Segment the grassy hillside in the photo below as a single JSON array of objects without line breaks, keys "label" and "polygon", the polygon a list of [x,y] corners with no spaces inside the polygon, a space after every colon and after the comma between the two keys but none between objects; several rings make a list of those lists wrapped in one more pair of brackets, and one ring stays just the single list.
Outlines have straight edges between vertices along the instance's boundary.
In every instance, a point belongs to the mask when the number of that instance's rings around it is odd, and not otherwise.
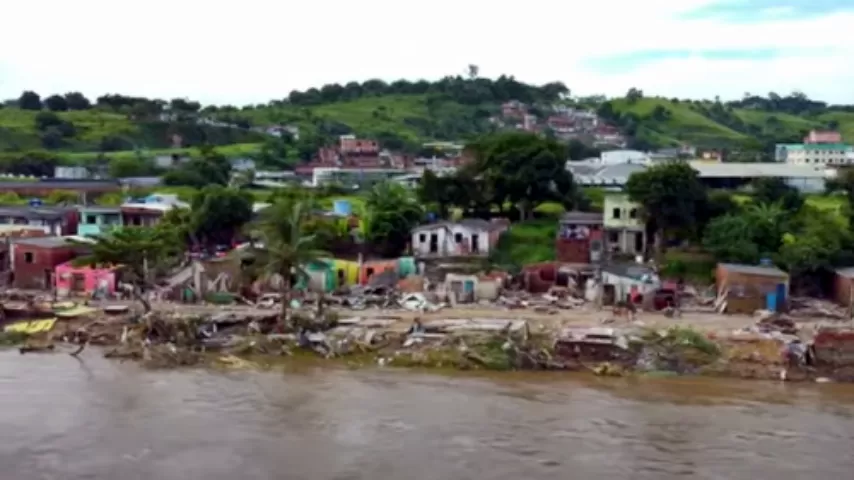
[{"label": "grassy hillside", "polygon": [[741,145],[752,139],[762,143],[792,141],[799,141],[805,131],[818,128],[829,128],[834,122],[846,141],[854,142],[854,112],[828,111],[821,114],[800,116],[782,112],[738,108],[707,102],[675,101],[663,98],[643,98],[632,101],[624,98],[611,101],[614,111],[624,118],[631,118],[636,122],[638,134],[653,144],[672,144],[687,143],[699,146],[716,146],[721,147]]},{"label": "grassy hillside", "polygon": [[134,121],[124,114],[95,109],[54,113],[67,129],[62,130],[63,134],[58,146],[47,145],[44,141],[47,129],[39,129],[38,118],[43,112],[6,107],[0,109],[0,152],[17,152],[37,150],[46,148],[60,152],[96,152],[105,149],[109,151],[138,148],[161,149],[169,145],[173,134],[180,134],[189,145],[207,142],[219,145],[228,145],[236,143],[256,143],[264,140],[264,135],[239,128],[215,127],[184,122],[172,123],[151,120],[145,121]]},{"label": "grassy hillside", "polygon": [[[49,134],[56,136],[59,129],[38,124],[40,112],[9,107],[0,108],[0,154],[49,148],[71,163],[93,160],[101,151],[111,158],[136,158],[140,152],[145,156],[174,153],[193,154],[193,149],[171,150],[167,148],[174,133],[181,135],[189,146],[209,143],[220,146],[223,153],[232,157],[256,152],[269,137],[245,127],[284,124],[299,126],[304,144],[299,150],[311,152],[320,144],[346,132],[374,138],[393,149],[416,146],[422,142],[437,140],[463,141],[491,130],[489,117],[499,111],[498,100],[471,100],[431,92],[418,94],[393,93],[366,95],[353,100],[328,101],[324,103],[299,105],[281,102],[238,109],[205,109],[202,116],[243,127],[217,127],[189,122],[135,121],[125,114],[98,108],[89,110],[55,113],[60,122],[65,122],[62,137],[50,142]],[[702,147],[740,147],[747,144],[758,145],[767,150],[774,142],[797,141],[804,131],[814,128],[838,128],[848,142],[854,143],[854,112],[813,109],[814,114],[796,115],[779,111],[739,108],[708,101],[675,100],[662,98],[616,99],[609,100],[615,117],[606,119],[637,139],[638,148],[655,148],[686,143]],[[548,105],[535,105],[539,117],[548,116]]]},{"label": "grassy hillside", "polygon": [[[642,125],[650,130],[660,139],[675,144],[681,142],[704,143],[715,140],[734,141],[741,141],[746,140],[747,136],[718,123],[696,111],[687,103],[674,103],[667,99],[651,98],[644,98],[631,103],[626,99],[617,99],[612,102],[616,111],[622,114],[634,114],[642,120]],[[652,119],[655,108],[660,106],[670,112],[669,118],[662,120]]]}]

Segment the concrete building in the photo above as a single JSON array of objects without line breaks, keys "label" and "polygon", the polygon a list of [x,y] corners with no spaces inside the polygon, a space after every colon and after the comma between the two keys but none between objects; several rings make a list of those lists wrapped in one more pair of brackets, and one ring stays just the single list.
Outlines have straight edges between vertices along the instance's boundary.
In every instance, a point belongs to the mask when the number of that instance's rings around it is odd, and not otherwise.
[{"label": "concrete building", "polygon": [[854,160],[854,147],[845,144],[839,143],[832,144],[828,143],[814,144],[777,144],[775,152],[775,161],[795,165],[851,165]]},{"label": "concrete building", "polygon": [[142,199],[123,203],[120,208],[122,216],[122,224],[130,226],[153,226],[169,211],[176,208],[189,208],[189,204],[179,200],[177,195],[169,194],[161,194],[155,193]]},{"label": "concrete building", "polygon": [[645,223],[641,217],[641,206],[631,201],[627,194],[610,194],[605,197],[604,204],[604,224],[608,252],[633,255],[644,254],[646,247],[646,232]]},{"label": "concrete building", "polygon": [[366,186],[384,181],[396,176],[406,174],[407,170],[400,168],[356,168],[334,167],[315,167],[312,172],[312,176],[311,185],[315,187],[332,183],[340,184],[346,186],[351,186],[355,185]]},{"label": "concrete building", "polygon": [[28,238],[18,238],[11,241],[12,256],[13,284],[15,288],[46,290],[51,288],[54,284],[54,273],[57,266],[74,258],[86,250],[86,247],[72,242],[66,237],[54,236],[52,237]]},{"label": "concrete building", "polygon": [[78,216],[75,208],[48,206],[0,206],[0,226],[25,226],[31,229],[37,229],[43,231],[47,235],[72,235],[77,233]]},{"label": "concrete building", "polygon": [[653,270],[646,266],[634,264],[610,264],[602,267],[601,275],[602,295],[602,305],[613,305],[622,301],[630,301],[631,296],[636,293],[643,296],[653,293],[660,288],[661,284],[660,280]]},{"label": "concrete building", "polygon": [[[738,188],[758,178],[782,178],[790,185],[806,193],[814,193],[823,192],[828,179],[835,177],[837,171],[827,165],[800,165],[784,163],[726,163],[696,160],[687,162],[694,168],[705,183],[714,188]],[[618,190],[623,188],[633,173],[644,171],[649,166],[641,164],[602,165],[591,162],[570,162],[565,166],[573,175],[577,184],[584,186],[593,186]]]},{"label": "concrete building", "polygon": [[717,266],[715,273],[716,283],[719,301],[723,300],[727,303],[723,310],[728,313],[739,313],[752,314],[757,310],[763,309],[776,310],[780,307],[785,307],[789,294],[789,278],[788,274],[772,265],[762,265],[758,266],[737,264],[721,264]]},{"label": "concrete building", "polygon": [[480,219],[464,219],[458,222],[441,222],[419,226],[412,230],[411,244],[415,257],[474,256],[487,256],[496,245],[502,233],[507,230],[508,222],[500,220],[487,221]]},{"label": "concrete building", "polygon": [[803,142],[806,144],[838,144],[843,142],[842,136],[839,132],[831,131],[811,130],[808,135],[804,138]]},{"label": "concrete building", "polygon": [[90,174],[87,168],[80,166],[55,166],[54,178],[65,180],[84,180],[90,178]]},{"label": "concrete building", "polygon": [[121,227],[123,223],[121,207],[93,207],[79,207],[79,213],[78,234],[82,236],[98,236],[114,228]]},{"label": "concrete building", "polygon": [[605,165],[632,164],[646,164],[650,162],[650,157],[647,153],[635,150],[613,150],[611,151],[605,151],[601,153],[601,163]]},{"label": "concrete building", "polygon": [[556,258],[559,262],[579,264],[599,263],[602,259],[604,249],[603,228],[604,222],[602,213],[581,212],[573,211],[564,214],[559,221],[556,243]]}]

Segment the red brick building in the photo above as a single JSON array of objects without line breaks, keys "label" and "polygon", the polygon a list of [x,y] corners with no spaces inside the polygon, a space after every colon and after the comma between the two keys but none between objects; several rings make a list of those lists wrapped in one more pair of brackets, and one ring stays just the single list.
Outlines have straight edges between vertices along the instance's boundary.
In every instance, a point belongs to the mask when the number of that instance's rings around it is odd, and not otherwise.
[{"label": "red brick building", "polygon": [[378,142],[374,140],[359,139],[352,135],[342,135],[339,139],[339,153],[343,155],[376,155],[380,152],[380,147]]},{"label": "red brick building", "polygon": [[556,257],[559,262],[578,264],[596,263],[601,261],[604,248],[604,219],[602,213],[580,212],[575,211],[564,214],[560,221],[556,241]]},{"label": "red brick building", "polygon": [[12,285],[16,288],[27,289],[48,290],[52,288],[55,267],[76,257],[88,249],[84,246],[71,243],[67,237],[42,237],[40,238],[19,238],[11,240]]},{"label": "red brick building", "polygon": [[840,133],[835,131],[829,131],[811,130],[807,136],[803,139],[805,144],[835,144],[842,143],[843,139]]}]

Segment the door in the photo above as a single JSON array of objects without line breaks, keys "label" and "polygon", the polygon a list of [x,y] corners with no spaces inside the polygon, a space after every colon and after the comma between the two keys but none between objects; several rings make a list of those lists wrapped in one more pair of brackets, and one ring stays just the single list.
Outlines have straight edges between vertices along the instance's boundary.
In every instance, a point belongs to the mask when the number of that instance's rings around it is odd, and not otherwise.
[{"label": "door", "polygon": [[85,276],[81,273],[72,273],[71,278],[71,283],[70,288],[71,292],[76,293],[81,293],[85,292]]},{"label": "door", "polygon": [[430,240],[429,249],[430,253],[438,253],[438,234],[434,233],[433,232],[430,236]]},{"label": "door", "polygon": [[474,253],[478,253],[480,252],[479,245],[479,235],[477,234],[472,234],[471,237],[471,252]]},{"label": "door", "polygon": [[473,280],[466,280],[464,283],[464,296],[465,302],[473,302],[474,298],[475,284]]}]

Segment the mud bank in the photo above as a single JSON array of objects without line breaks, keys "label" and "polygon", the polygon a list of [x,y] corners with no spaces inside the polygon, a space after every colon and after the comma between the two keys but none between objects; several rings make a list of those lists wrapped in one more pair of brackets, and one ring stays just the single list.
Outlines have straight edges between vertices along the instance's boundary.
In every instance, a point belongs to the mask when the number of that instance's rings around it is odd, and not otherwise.
[{"label": "mud bank", "polygon": [[24,328],[0,333],[0,345],[17,347],[22,354],[76,354],[86,348],[99,347],[107,358],[137,361],[150,368],[203,367],[230,368],[262,368],[312,359],[353,368],[369,366],[501,371],[520,370],[551,370],[584,371],[603,376],[653,375],[703,375],[759,379],[785,379],[791,381],[854,381],[854,334],[844,329],[822,329],[809,343],[776,331],[765,331],[698,328],[691,325],[645,326],[638,322],[605,327],[583,327],[514,318],[429,318],[386,315],[342,317],[342,312],[308,313],[296,311],[288,328],[284,328],[274,311],[231,312],[223,311],[203,314],[152,312],[143,316],[134,314],[66,319],[46,332],[32,332]]}]

